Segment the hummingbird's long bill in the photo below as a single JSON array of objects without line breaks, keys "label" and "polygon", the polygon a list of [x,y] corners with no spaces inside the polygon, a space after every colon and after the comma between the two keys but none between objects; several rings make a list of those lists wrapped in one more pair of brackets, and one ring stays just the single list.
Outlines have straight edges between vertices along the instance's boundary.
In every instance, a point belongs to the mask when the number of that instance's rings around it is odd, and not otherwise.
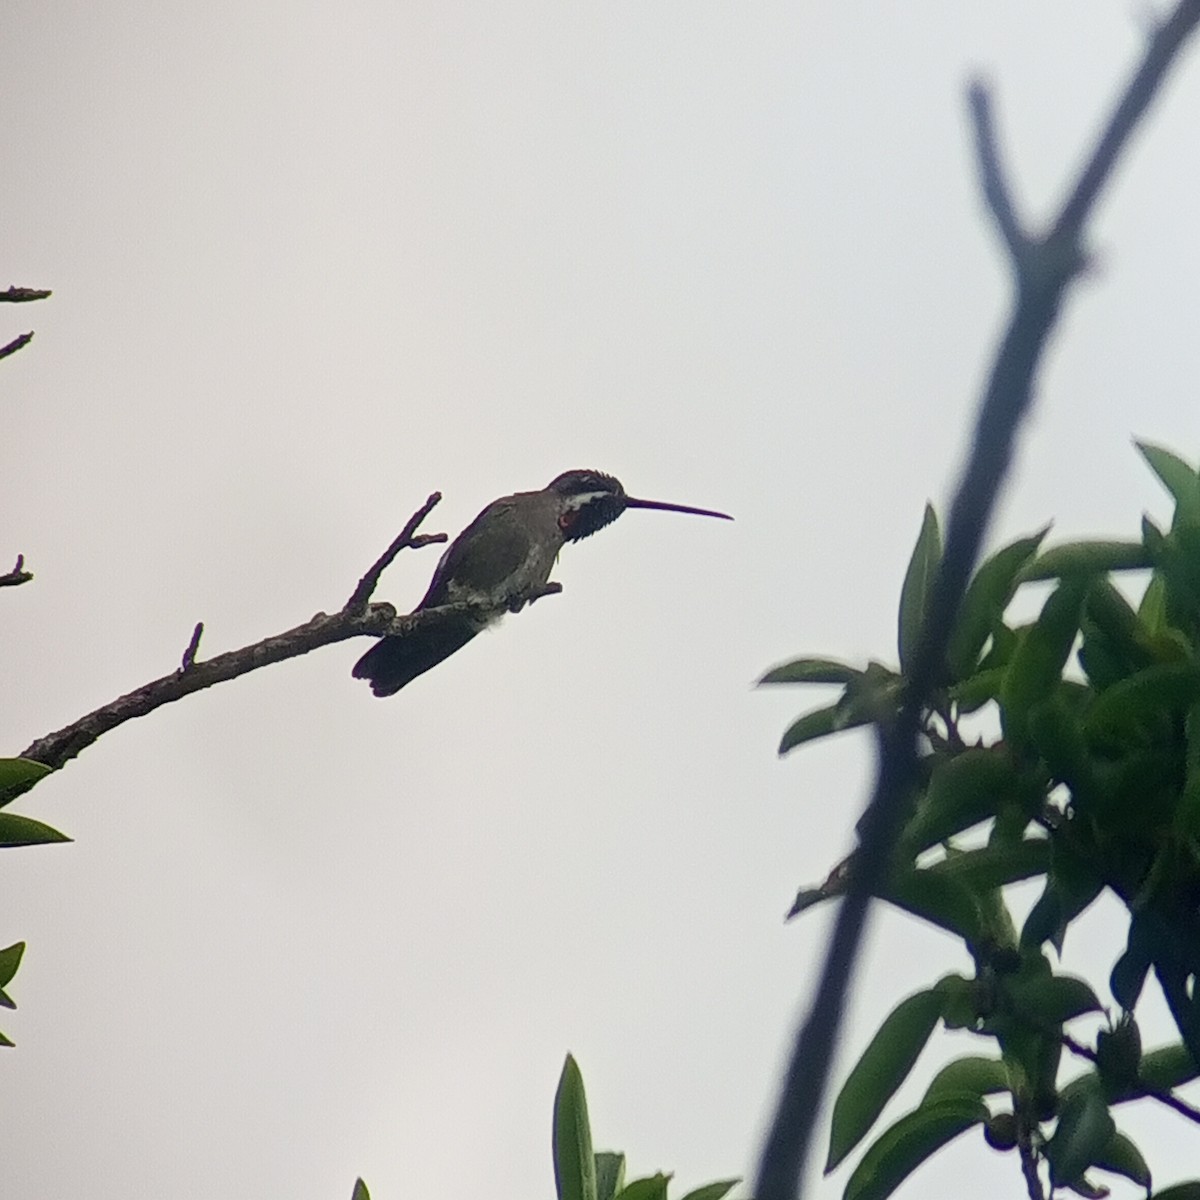
[{"label": "hummingbird's long bill", "polygon": [[625,506],[629,508],[638,508],[670,511],[711,517],[728,520],[733,520],[732,516],[721,512],[695,507],[657,501],[640,499],[627,496],[625,500]]}]

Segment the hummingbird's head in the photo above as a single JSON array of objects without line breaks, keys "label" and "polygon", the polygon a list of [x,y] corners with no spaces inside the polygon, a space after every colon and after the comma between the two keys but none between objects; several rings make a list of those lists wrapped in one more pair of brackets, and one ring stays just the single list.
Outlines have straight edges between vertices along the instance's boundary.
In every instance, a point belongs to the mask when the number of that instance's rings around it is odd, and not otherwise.
[{"label": "hummingbird's head", "polygon": [[628,496],[619,480],[612,476],[592,470],[572,470],[559,475],[548,485],[547,490],[560,498],[558,523],[566,541],[576,541],[588,536],[614,521],[627,508],[645,508],[696,514],[732,520],[727,514],[698,508],[636,498]]},{"label": "hummingbird's head", "polygon": [[566,541],[576,541],[588,536],[614,521],[625,509],[628,499],[621,483],[612,476],[592,470],[572,470],[559,475],[548,486],[547,490],[557,495],[560,499],[558,522]]}]

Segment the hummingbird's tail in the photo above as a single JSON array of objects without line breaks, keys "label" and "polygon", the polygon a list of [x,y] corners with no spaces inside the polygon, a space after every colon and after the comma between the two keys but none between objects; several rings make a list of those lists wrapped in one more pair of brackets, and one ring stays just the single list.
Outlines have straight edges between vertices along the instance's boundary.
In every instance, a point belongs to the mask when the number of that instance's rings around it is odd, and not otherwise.
[{"label": "hummingbird's tail", "polygon": [[382,638],[358,660],[352,671],[352,677],[369,680],[374,696],[383,697],[393,695],[421,674],[427,671],[464,646],[479,632],[480,627],[462,619],[451,622],[442,622],[403,636],[387,636]]}]

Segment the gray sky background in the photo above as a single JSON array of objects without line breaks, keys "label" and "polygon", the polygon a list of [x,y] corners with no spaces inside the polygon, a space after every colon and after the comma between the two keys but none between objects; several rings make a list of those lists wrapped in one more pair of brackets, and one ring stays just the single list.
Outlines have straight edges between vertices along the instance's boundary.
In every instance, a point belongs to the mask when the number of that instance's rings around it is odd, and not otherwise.
[{"label": "gray sky background", "polygon": [[[426,527],[456,533],[488,500],[583,465],[616,473],[634,493],[732,511],[735,525],[640,512],[562,555],[563,594],[519,615],[386,703],[348,676],[365,643],[342,645],[225,685],[113,732],[22,804],[78,840],[4,856],[0,943],[28,939],[0,1082],[6,1196],[340,1199],[361,1172],[377,1196],[550,1196],[549,1106],[565,1051],[581,1061],[599,1146],[625,1149],[635,1172],[673,1169],[684,1188],[751,1168],[797,1014],[814,976],[828,914],[782,925],[791,896],[846,851],[870,766],[867,741],[850,735],[779,763],[777,737],[812,696],[750,689],[761,670],[800,651],[894,660],[895,597],[926,498],[942,503],[954,481],[983,368],[1007,308],[1006,272],[977,196],[962,89],[976,69],[997,82],[1004,140],[1027,214],[1046,215],[1140,48],[1147,6],[1092,0],[1008,4],[428,3],[9,3],[0,21],[5,169],[0,177],[1,282],[55,288],[50,302],[0,311],[2,341],[36,327],[35,343],[0,366],[4,564],[23,551],[36,582],[3,595],[4,753],[173,668],[198,618],[211,655],[335,609],[410,513],[435,488],[446,496]],[[1167,511],[1132,435],[1197,454],[1200,61],[1194,53],[1173,81],[1098,215],[1098,270],[1072,298],[994,537],[1056,523],[1056,536],[1135,535],[1142,510]],[[964,964],[955,943],[890,912],[876,917],[841,1070],[897,996]],[[1016,1165],[968,1134],[906,1192],[1007,1197],[1021,1191]],[[1195,1167],[1198,1132],[1169,1113],[1129,1111],[1164,1184]],[[1087,973],[1115,944],[1119,912],[1100,904],[1067,945],[1066,967]],[[378,597],[415,604],[437,560],[436,549],[401,555]],[[942,1035],[917,1071],[974,1046]],[[839,1197],[845,1170],[814,1192]]]}]

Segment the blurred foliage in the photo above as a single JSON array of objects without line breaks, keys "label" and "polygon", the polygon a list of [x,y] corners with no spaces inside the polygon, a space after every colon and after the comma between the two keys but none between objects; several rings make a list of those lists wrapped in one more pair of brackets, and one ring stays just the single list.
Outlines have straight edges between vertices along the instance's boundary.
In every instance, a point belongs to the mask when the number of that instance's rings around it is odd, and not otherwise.
[{"label": "blurred foliage", "polygon": [[[561,1073],[554,1104],[552,1141],[557,1200],[668,1200],[669,1174],[659,1173],[625,1182],[625,1154],[610,1151],[594,1152],[582,1075],[573,1057],[568,1053]],[[737,1178],[710,1183],[687,1193],[681,1200],[721,1200],[740,1182]]]},{"label": "blurred foliage", "polygon": [[[594,1151],[583,1079],[575,1059],[568,1053],[561,1073],[555,1097],[552,1128],[552,1147],[557,1200],[667,1200],[671,1175],[660,1173],[626,1182],[626,1161],[623,1152]],[[681,1200],[723,1200],[741,1180],[734,1178],[704,1185],[686,1194]],[[366,1184],[359,1178],[352,1193],[352,1200],[370,1200]]]},{"label": "blurred foliage", "polygon": [[[1174,519],[1166,531],[1145,518],[1139,542],[1084,541],[1042,550],[1046,528],[999,550],[975,571],[950,637],[939,686],[922,715],[921,783],[912,798],[881,897],[961,938],[974,964],[973,975],[950,974],[896,1004],[840,1088],[833,1111],[826,1168],[830,1173],[861,1147],[938,1025],[972,1032],[990,1045],[990,1054],[960,1058],[940,1070],[917,1107],[877,1134],[858,1159],[844,1187],[844,1200],[881,1200],[950,1140],[977,1126],[988,1145],[1019,1160],[1032,1195],[1042,1178],[1087,1197],[1107,1195],[1102,1173],[1121,1175],[1151,1193],[1151,1171],[1138,1147],[1116,1127],[1116,1108],[1149,1095],[1197,1119],[1172,1091],[1200,1072],[1200,473],[1165,449],[1141,444],[1139,451],[1174,500]],[[801,715],[783,735],[780,753],[853,726],[889,720],[906,693],[905,665],[911,662],[942,548],[938,519],[927,510],[901,593],[897,670],[876,662],[858,668],[826,657],[797,659],[768,671],[762,683],[839,686],[839,699]],[[1110,1010],[1090,983],[1054,969],[1070,925],[1106,889],[1120,899],[1128,913],[1126,946],[1109,971]],[[1136,1016],[1139,996],[1153,971],[1179,1032],[1179,1042],[1143,1054]],[[855,868],[852,855],[821,884],[798,893],[792,915],[841,893]],[[1005,886],[1024,879],[1040,879],[1042,892],[1019,930],[1005,898]],[[1051,587],[1035,619],[1019,623],[1009,616],[1017,590],[1037,580]],[[1068,1024],[1088,1014],[1104,1014],[1104,1024],[1089,1046],[1068,1032]],[[1115,581],[1131,570],[1147,580],[1136,608]],[[1166,1189],[1158,1198],[1200,1195],[1197,1181]],[[1063,1084],[1064,1060],[1085,1062],[1085,1072]]]}]

